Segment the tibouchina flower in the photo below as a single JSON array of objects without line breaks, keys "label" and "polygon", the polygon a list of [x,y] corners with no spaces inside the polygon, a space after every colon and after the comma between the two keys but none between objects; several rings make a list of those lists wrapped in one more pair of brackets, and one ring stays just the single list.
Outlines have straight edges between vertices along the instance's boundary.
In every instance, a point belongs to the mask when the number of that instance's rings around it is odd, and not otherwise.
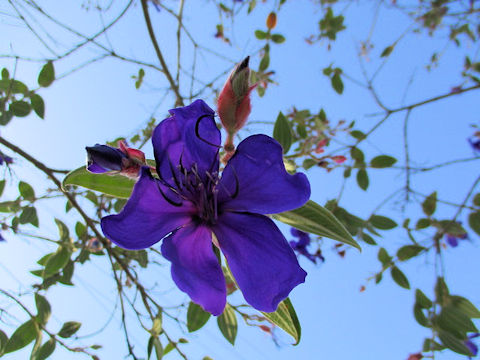
[{"label": "tibouchina flower", "polygon": [[11,164],[13,163],[13,159],[10,157],[0,152],[0,165],[3,165],[4,161],[7,164]]},{"label": "tibouchina flower", "polygon": [[480,336],[480,334],[478,333],[474,333],[470,335],[469,335],[467,339],[467,340],[464,341],[465,346],[468,348],[471,354],[469,357],[471,360],[472,356],[477,356],[478,352],[478,346],[471,340]]},{"label": "tibouchina flower", "polygon": [[119,148],[112,147],[107,145],[103,145],[97,144],[91,147],[86,147],[87,153],[87,170],[93,173],[106,173],[104,172],[120,173],[127,176],[133,177],[137,177],[142,166],[145,165],[145,156],[142,151],[128,147],[124,141],[118,141]]},{"label": "tibouchina flower", "polygon": [[220,133],[215,124],[213,111],[201,99],[188,106],[170,110],[171,116],[157,126],[152,137],[158,179],[152,176],[147,166],[143,168],[131,196],[124,208],[119,214],[104,217],[101,222],[103,233],[118,246],[128,249],[146,249],[163,239],[161,252],[171,263],[172,278],[180,289],[188,294],[192,300],[214,315],[222,314],[226,301],[226,285],[221,266],[212,248],[212,232],[214,245],[222,251],[235,278],[247,302],[256,309],[267,312],[274,312],[281,301],[286,298],[293,288],[304,281],[306,273],[299,265],[295,255],[288,243],[273,221],[264,215],[295,209],[303,205],[310,197],[310,186],[305,174],[288,175],[283,164],[281,146],[273,139],[264,135],[253,135],[242,141],[219,177],[219,159]]},{"label": "tibouchina flower", "polygon": [[462,240],[467,239],[468,235],[466,233],[461,235],[457,235],[455,236],[447,233],[446,236],[446,240],[449,246],[450,245],[452,247],[457,247],[459,243],[458,239]]},{"label": "tibouchina flower", "polygon": [[291,247],[299,254],[304,256],[308,259],[314,263],[316,263],[316,259],[319,258],[323,263],[325,260],[321,253],[317,252],[316,254],[312,254],[308,251],[307,247],[308,247],[311,241],[309,234],[295,228],[291,228],[291,233],[294,237],[298,238],[298,241],[290,241]]}]

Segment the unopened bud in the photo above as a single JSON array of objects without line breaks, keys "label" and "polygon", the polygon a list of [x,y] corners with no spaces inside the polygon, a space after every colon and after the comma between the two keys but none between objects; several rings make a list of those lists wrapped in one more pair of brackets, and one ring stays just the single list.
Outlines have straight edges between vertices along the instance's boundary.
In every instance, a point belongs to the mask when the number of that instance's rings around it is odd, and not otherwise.
[{"label": "unopened bud", "polygon": [[248,116],[251,110],[250,97],[250,93],[254,86],[250,86],[249,82],[250,70],[248,66],[249,62],[249,56],[240,63],[234,69],[227,80],[218,98],[217,105],[217,110],[223,126],[227,132],[229,134],[233,135],[245,125]]},{"label": "unopened bud", "polygon": [[141,167],[146,164],[145,156],[143,152],[137,149],[129,148],[125,142],[126,141],[118,141],[118,148],[97,144],[91,147],[86,147],[87,153],[87,170],[93,173],[104,173],[108,172],[113,173],[117,173],[131,177],[137,177]]},{"label": "unopened bud", "polygon": [[271,12],[268,16],[266,21],[266,25],[269,30],[273,29],[276,25],[277,21],[277,17],[275,12]]}]

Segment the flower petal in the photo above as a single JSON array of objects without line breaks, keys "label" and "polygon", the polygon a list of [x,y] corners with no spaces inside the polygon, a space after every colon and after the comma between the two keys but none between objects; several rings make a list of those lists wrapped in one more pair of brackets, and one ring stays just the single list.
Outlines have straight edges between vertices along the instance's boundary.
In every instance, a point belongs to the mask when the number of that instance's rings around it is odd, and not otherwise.
[{"label": "flower petal", "polygon": [[200,176],[205,176],[205,171],[218,171],[218,148],[220,145],[220,132],[216,126],[214,119],[214,111],[208,107],[206,103],[201,100],[197,100],[190,105],[180,108],[173,109],[169,111],[172,117],[166,119],[159,124],[155,129],[152,138],[154,153],[157,165],[157,170],[162,179],[173,185],[172,178],[172,170],[178,173],[178,167],[181,158],[181,164],[189,171],[195,163],[198,168]]},{"label": "flower petal", "polygon": [[287,297],[292,289],[299,284],[304,282],[306,273],[299,265],[296,256],[288,243],[272,220],[262,215],[242,213],[233,213],[227,212],[220,216],[217,224],[212,228],[218,240],[220,247],[226,258],[229,266],[247,302],[255,308],[262,311],[269,312],[275,311],[279,303]]},{"label": "flower petal", "polygon": [[152,177],[147,167],[142,167],[139,179],[135,185],[131,196],[122,211],[118,214],[104,217],[101,221],[101,226],[104,233],[111,241],[122,248],[134,250],[148,248],[179,227],[191,222],[191,215],[194,211],[193,205],[185,200],[181,206],[175,206],[168,202],[162,195],[159,188],[170,197],[168,190],[157,180]]},{"label": "flower petal", "polygon": [[205,226],[191,223],[164,239],[161,249],[162,253],[172,264],[171,271],[173,280],[181,290],[187,293],[194,302],[202,306],[204,310],[209,312],[216,316],[223,312],[226,302],[226,287],[223,273],[217,258],[212,249],[212,234],[210,229]]},{"label": "flower petal", "polygon": [[[294,209],[303,205],[310,198],[310,185],[306,176],[301,173],[293,175],[288,174],[283,164],[282,147],[276,140],[265,135],[254,135],[247,138],[240,143],[234,155],[228,163],[224,171],[218,187],[219,191],[219,202],[224,210],[243,211],[264,214],[272,214]],[[232,198],[238,188],[238,196]]]}]

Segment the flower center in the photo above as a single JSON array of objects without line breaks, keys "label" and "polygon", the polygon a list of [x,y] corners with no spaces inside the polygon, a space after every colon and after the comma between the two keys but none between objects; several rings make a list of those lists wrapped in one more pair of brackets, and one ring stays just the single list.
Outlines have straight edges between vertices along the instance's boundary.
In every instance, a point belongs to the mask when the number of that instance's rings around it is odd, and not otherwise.
[{"label": "flower center", "polygon": [[179,202],[175,201],[160,189],[163,196],[170,204],[177,206],[181,206],[184,199],[193,203],[196,209],[194,216],[194,220],[207,224],[212,225],[216,223],[219,214],[218,203],[218,191],[219,175],[217,171],[206,171],[200,175],[197,164],[193,164],[190,170],[188,170],[181,164],[177,166],[177,170],[171,163],[170,166],[173,184],[167,182],[161,178],[162,183],[168,187],[171,191],[177,195]]}]

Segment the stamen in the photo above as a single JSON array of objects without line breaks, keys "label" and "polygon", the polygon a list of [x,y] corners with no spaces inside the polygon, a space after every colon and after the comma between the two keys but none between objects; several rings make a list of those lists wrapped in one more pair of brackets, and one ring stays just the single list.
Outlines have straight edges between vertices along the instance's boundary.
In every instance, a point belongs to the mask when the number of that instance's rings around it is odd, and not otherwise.
[{"label": "stamen", "polygon": [[212,191],[213,195],[213,201],[214,213],[214,217],[215,221],[217,220],[218,216],[217,199],[218,191],[215,187]]},{"label": "stamen", "polygon": [[179,190],[181,189],[181,185],[177,177],[176,170],[171,161],[169,157],[168,160],[168,162],[173,178],[175,184]]},{"label": "stamen", "polygon": [[202,138],[199,133],[199,125],[202,119],[208,117],[213,117],[213,115],[208,114],[204,114],[198,118],[195,127],[195,133],[197,137],[198,138],[209,145],[219,148],[221,148],[221,146],[210,142],[209,141]]}]

